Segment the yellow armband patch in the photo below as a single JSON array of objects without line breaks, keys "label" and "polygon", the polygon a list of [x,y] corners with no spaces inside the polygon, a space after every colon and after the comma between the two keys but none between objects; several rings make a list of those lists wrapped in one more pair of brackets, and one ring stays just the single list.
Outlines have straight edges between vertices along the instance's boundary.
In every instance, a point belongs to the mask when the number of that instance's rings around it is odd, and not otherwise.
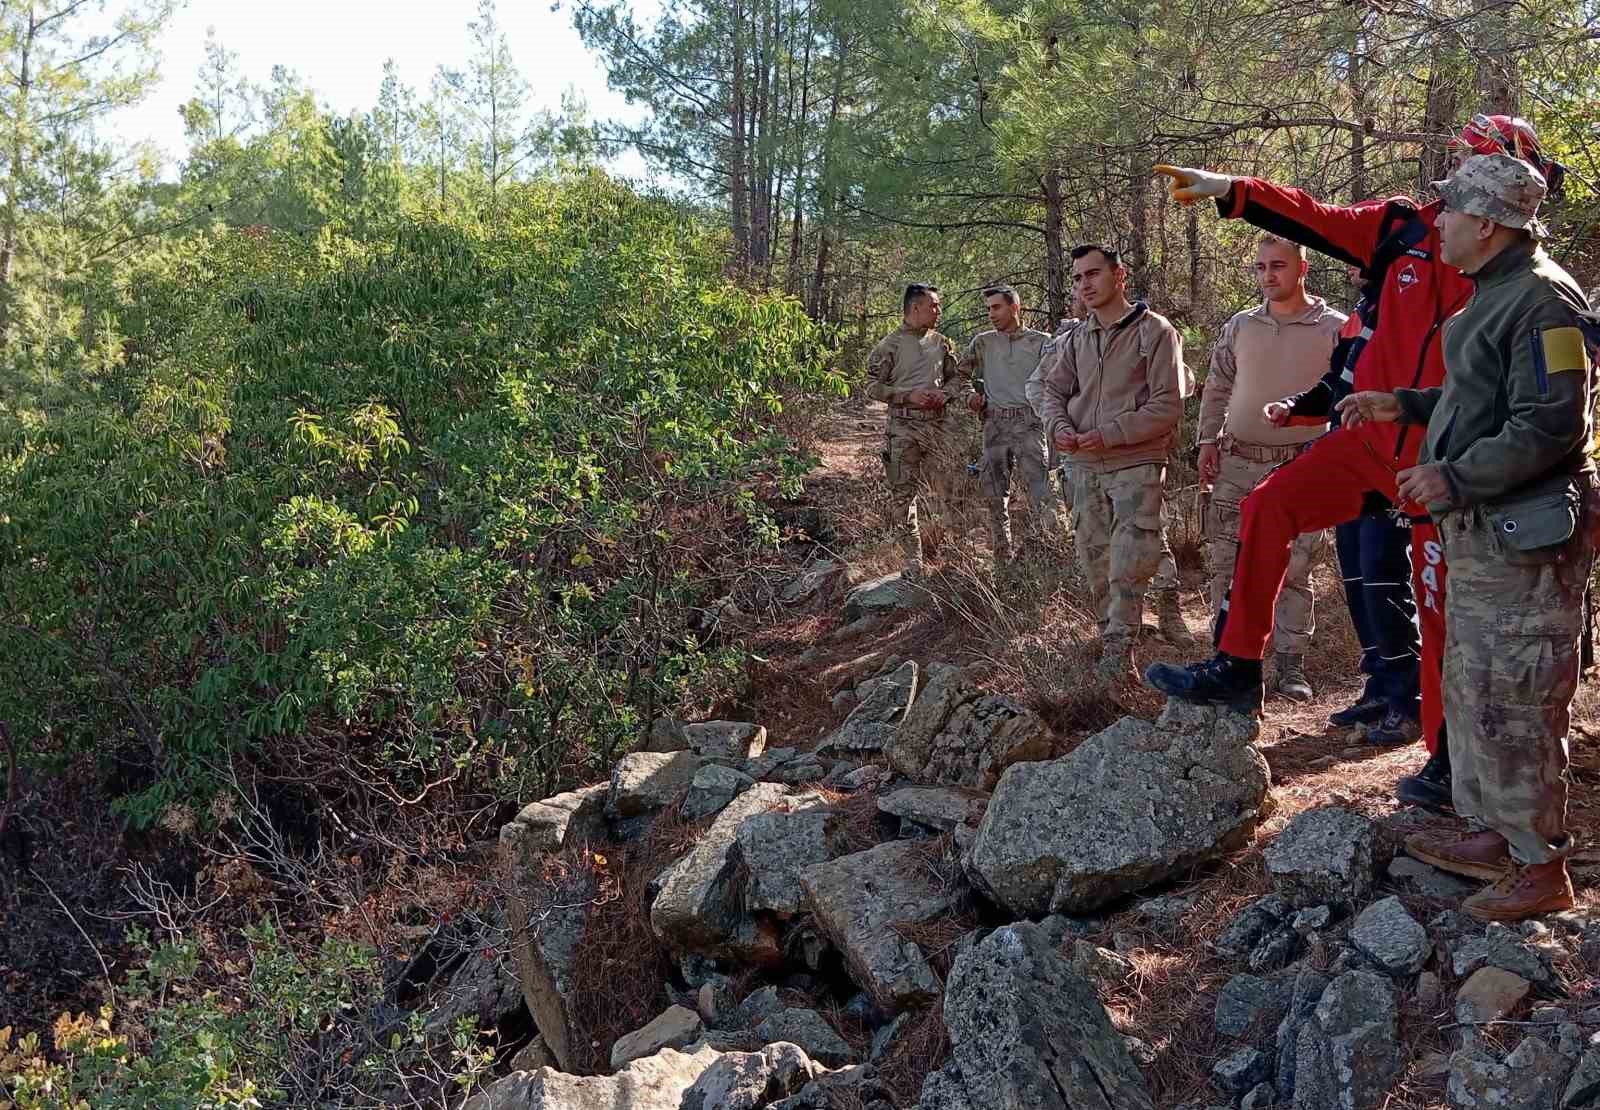
[{"label": "yellow armband patch", "polygon": [[1547,373],[1552,374],[1568,371],[1588,371],[1589,360],[1581,330],[1575,326],[1544,329],[1540,332],[1543,360]]}]

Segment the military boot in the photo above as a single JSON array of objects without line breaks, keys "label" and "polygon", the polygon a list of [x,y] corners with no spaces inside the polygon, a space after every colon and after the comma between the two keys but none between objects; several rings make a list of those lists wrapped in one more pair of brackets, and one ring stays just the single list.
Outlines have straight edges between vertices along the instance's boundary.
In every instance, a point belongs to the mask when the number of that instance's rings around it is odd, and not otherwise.
[{"label": "military boot", "polygon": [[1095,677],[1098,685],[1109,686],[1115,681],[1137,677],[1132,658],[1133,642],[1131,637],[1114,635],[1104,639],[1100,658],[1095,669]]},{"label": "military boot", "polygon": [[1406,854],[1433,867],[1458,875],[1487,880],[1499,879],[1513,864],[1505,838],[1496,832],[1486,830],[1466,835],[1418,833],[1407,838],[1403,844]]},{"label": "military boot", "polygon": [[1187,626],[1181,611],[1179,593],[1175,590],[1163,590],[1157,594],[1157,613],[1160,636],[1175,647],[1184,648],[1193,647],[1194,637]]},{"label": "military boot", "polygon": [[1249,716],[1260,716],[1264,698],[1261,662],[1232,656],[1219,652],[1212,660],[1191,665],[1153,664],[1144,671],[1145,682],[1157,690],[1180,700],[1203,704],[1220,704]]},{"label": "military boot", "polygon": [[1306,677],[1303,666],[1303,655],[1299,654],[1279,652],[1276,657],[1276,664],[1274,686],[1275,691],[1289,700],[1297,702],[1308,702],[1313,696],[1313,691]]},{"label": "military boot", "polygon": [[1398,781],[1395,793],[1397,799],[1401,804],[1416,805],[1442,813],[1453,814],[1452,777],[1450,760],[1447,746],[1442,745],[1416,774],[1403,777]]},{"label": "military boot", "polygon": [[1518,921],[1538,915],[1571,909],[1575,903],[1575,896],[1564,857],[1545,863],[1510,868],[1494,883],[1463,901],[1462,910],[1479,921],[1494,922]]}]

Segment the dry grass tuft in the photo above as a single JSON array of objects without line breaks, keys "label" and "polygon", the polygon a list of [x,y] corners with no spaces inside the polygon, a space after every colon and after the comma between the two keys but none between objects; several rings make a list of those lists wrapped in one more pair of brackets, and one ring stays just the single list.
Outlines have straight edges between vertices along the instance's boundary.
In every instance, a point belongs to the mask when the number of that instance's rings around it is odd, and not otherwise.
[{"label": "dry grass tuft", "polygon": [[925,1077],[943,1067],[951,1053],[951,1044],[940,1006],[936,1004],[913,1014],[877,1065],[879,1079],[889,1091],[891,1099],[896,1107],[912,1107],[919,1101]]},{"label": "dry grass tuft", "polygon": [[823,788],[818,791],[839,816],[839,828],[849,853],[862,852],[884,841],[882,821],[877,795],[869,791],[846,794]]}]

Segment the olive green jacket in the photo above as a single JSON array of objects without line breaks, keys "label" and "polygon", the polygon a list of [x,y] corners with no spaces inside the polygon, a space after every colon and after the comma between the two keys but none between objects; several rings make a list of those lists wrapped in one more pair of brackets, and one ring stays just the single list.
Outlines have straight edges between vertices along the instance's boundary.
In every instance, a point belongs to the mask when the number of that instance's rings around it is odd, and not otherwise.
[{"label": "olive green jacket", "polygon": [[1404,423],[1426,425],[1418,464],[1439,464],[1452,490],[1450,500],[1426,506],[1433,512],[1521,499],[1563,487],[1575,474],[1592,470],[1590,402],[1595,376],[1577,320],[1589,307],[1578,284],[1540,248],[1530,243],[1511,246],[1470,276],[1477,287],[1467,306],[1444,324],[1445,383],[1439,388],[1395,390]]}]

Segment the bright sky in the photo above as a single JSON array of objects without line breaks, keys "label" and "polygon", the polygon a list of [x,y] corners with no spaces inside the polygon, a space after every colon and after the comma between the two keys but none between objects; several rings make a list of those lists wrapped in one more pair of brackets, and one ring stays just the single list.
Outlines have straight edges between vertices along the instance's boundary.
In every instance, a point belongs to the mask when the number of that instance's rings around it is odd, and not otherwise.
[{"label": "bright sky", "polygon": [[[114,115],[108,122],[119,138],[132,141],[148,138],[167,154],[170,168],[187,150],[178,106],[192,97],[208,28],[213,27],[222,46],[237,53],[244,77],[264,85],[274,65],[282,64],[299,73],[326,106],[339,113],[369,109],[376,101],[385,60],[394,58],[403,81],[424,94],[437,67],[464,68],[473,51],[467,24],[477,17],[477,0],[239,0],[192,0],[170,19],[159,40],[162,82],[142,104]],[[572,25],[568,8],[552,12],[550,0],[500,0],[496,10],[517,64],[530,87],[530,109],[558,109],[563,89],[574,88],[588,101],[591,118],[637,119],[640,111],[606,88],[604,68],[585,48]],[[630,152],[613,163],[614,172],[640,177],[646,171],[635,153]]]}]

